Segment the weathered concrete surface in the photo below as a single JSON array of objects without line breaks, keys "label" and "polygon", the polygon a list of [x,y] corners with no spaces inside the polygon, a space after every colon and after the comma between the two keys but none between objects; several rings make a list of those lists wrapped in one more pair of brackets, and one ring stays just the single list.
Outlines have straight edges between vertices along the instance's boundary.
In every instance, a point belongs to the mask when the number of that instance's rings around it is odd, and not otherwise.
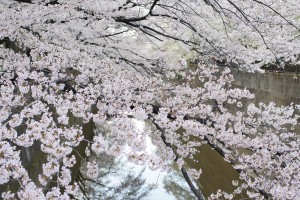
[{"label": "weathered concrete surface", "polygon": [[243,72],[239,71],[236,69],[231,69],[232,73],[235,77],[235,81],[234,81],[233,85],[244,88],[245,87],[255,94],[255,98],[254,102],[256,103],[260,102],[267,103],[272,101],[276,103],[276,105],[287,105],[293,102],[296,104],[300,104],[300,77],[293,74],[278,73],[274,73],[268,72],[264,74]]}]

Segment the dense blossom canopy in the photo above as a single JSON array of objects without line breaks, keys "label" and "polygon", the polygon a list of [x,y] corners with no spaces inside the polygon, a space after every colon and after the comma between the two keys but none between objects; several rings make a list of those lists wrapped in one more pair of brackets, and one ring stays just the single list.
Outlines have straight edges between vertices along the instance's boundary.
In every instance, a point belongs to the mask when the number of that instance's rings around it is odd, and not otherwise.
[{"label": "dense blossom canopy", "polygon": [[[245,190],[250,198],[272,197],[282,199],[300,198],[300,137],[294,132],[298,117],[294,112],[299,107],[292,105],[277,108],[275,104],[243,105],[240,100],[255,98],[248,90],[231,87],[233,78],[228,68],[219,68],[213,61],[220,61],[252,71],[261,71],[259,67],[274,63],[285,63],[296,64],[300,53],[299,26],[299,15],[300,5],[298,0],[210,0],[177,1],[173,0],[71,0],[53,0],[12,1],[0,0],[0,124],[0,185],[17,179],[20,189],[16,192],[4,191],[1,198],[17,197],[21,199],[67,199],[75,197],[79,185],[72,179],[71,172],[76,163],[86,161],[75,158],[77,147],[84,142],[91,142],[91,149],[97,156],[104,153],[111,156],[126,155],[130,161],[141,165],[146,164],[152,169],[165,168],[173,161],[177,162],[179,169],[184,169],[184,158],[192,158],[198,146],[208,143],[219,151],[240,173],[241,182],[232,182],[236,186],[235,195]],[[35,144],[40,145],[40,149],[47,157],[39,177],[39,182],[34,182],[22,164],[19,149],[31,147]],[[99,127],[109,119],[112,124],[113,142],[100,134],[87,141],[80,125],[70,122],[74,116],[86,123],[93,121]],[[135,128],[132,118],[151,121],[157,128],[156,132],[146,128],[142,131]],[[155,136],[158,150],[155,154],[147,152],[145,138],[150,134]],[[92,179],[98,177],[97,163],[89,160],[86,164],[87,178]],[[199,61],[196,67],[189,67],[186,60],[196,55]],[[197,178],[201,173],[200,169],[189,169],[187,173]],[[229,199],[234,195],[219,191],[212,199],[220,196]],[[55,179],[57,184],[49,186],[50,181]]]}]

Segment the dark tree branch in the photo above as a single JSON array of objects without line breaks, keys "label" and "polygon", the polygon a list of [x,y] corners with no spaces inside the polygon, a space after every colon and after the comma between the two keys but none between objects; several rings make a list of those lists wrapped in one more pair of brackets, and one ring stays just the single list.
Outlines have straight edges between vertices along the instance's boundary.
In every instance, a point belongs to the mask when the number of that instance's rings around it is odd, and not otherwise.
[{"label": "dark tree branch", "polygon": [[20,28],[25,30],[31,33],[35,36],[39,38],[40,40],[41,36],[40,33],[37,32],[33,30],[28,26],[20,26]]},{"label": "dark tree branch", "polygon": [[[199,200],[205,200],[205,199],[202,193],[195,187],[193,183],[184,166],[182,166],[180,170],[183,175],[184,178],[192,191],[197,198]],[[156,123],[155,122],[154,118],[150,114],[149,118],[150,118],[152,122],[161,133],[161,137],[164,143],[167,147],[171,148],[173,152],[175,155],[175,163],[180,157],[177,152],[171,144],[166,141],[166,138],[164,133],[164,129],[163,129]]]},{"label": "dark tree branch", "polygon": [[274,9],[270,6],[263,2],[256,0],[252,0],[255,2],[264,6],[268,8],[278,15],[285,21],[290,25],[297,29],[299,32],[300,30],[300,28],[299,28],[292,23],[292,22],[288,20],[280,13]]},{"label": "dark tree branch", "polygon": [[154,8],[158,2],[160,0],[154,0],[150,8],[148,13],[145,15],[141,17],[139,17],[125,18],[124,16],[116,17],[115,20],[117,22],[127,23],[132,22],[136,22],[146,20],[149,15],[151,15]]},{"label": "dark tree branch", "polygon": [[20,3],[28,3],[32,4],[32,0],[12,0]]}]

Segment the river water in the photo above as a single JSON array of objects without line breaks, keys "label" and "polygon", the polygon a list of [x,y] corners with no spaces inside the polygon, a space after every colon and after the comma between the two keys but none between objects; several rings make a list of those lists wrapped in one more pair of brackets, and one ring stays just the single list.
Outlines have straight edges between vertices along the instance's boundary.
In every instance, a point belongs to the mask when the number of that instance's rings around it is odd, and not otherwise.
[{"label": "river water", "polygon": [[[183,200],[195,199],[187,184],[178,170],[173,166],[168,172],[160,169],[153,171],[147,167],[135,165],[129,162],[123,157],[112,158],[103,156],[97,160],[97,161],[106,175],[99,178],[99,183],[90,183],[86,188],[88,194],[95,198],[90,199],[140,199],[134,197],[142,196],[142,194],[147,194],[146,199],[153,200],[161,199],[166,200],[182,199]],[[262,102],[267,103],[272,101],[279,105],[287,105],[293,102],[300,105],[300,78],[294,75],[274,73],[258,74],[251,74],[232,69],[235,79],[234,86],[248,89],[256,95],[256,98],[247,102],[242,102],[244,105],[251,102],[255,103]],[[203,170],[199,180],[195,180],[195,183],[204,194],[206,198],[210,193],[215,193],[219,189],[229,192],[233,192],[232,180],[239,180],[239,174],[228,162],[224,161],[221,155],[207,145],[199,147],[200,153],[195,156],[196,162],[187,160],[188,165],[192,168]],[[40,149],[38,144],[36,149],[32,148],[30,152],[21,150],[22,158],[22,162],[31,174],[30,175],[33,180],[37,180],[38,173],[41,172],[41,161],[46,158],[35,154]],[[147,146],[149,146],[149,151],[155,151],[155,147],[151,142],[150,136],[147,140]],[[141,129],[148,124],[140,121],[136,121],[136,125],[137,129]],[[87,124],[84,129],[86,133],[92,134],[88,127],[93,127]],[[0,190],[4,191],[8,186],[1,186]],[[75,179],[79,167],[73,173]],[[132,192],[131,198],[127,197]],[[237,197],[234,199],[241,199],[241,197]],[[11,184],[10,188],[15,188]]]},{"label": "river water", "polygon": [[[241,102],[245,105],[251,102],[255,103],[262,102],[267,103],[271,101],[276,103],[276,105],[287,105],[293,102],[299,105],[300,101],[300,80],[293,75],[272,73],[260,74],[252,74],[245,72],[241,72],[234,69],[232,71],[235,77],[234,86],[248,89],[256,95],[255,99],[247,102]],[[186,200],[195,198],[181,174],[175,167],[168,171],[161,170],[151,171],[148,167],[138,166],[128,162],[125,158],[119,157],[114,160],[118,169],[122,172],[130,170],[142,179],[140,188],[146,188],[149,186],[149,192],[146,199],[154,200],[161,199],[168,200],[179,199]],[[216,151],[211,149],[209,145],[204,145],[199,148],[200,153],[195,156],[195,158],[198,162],[187,160],[189,167],[197,169],[202,168],[202,173],[199,180],[195,180],[195,183],[202,192],[206,198],[212,193],[216,193],[218,189],[220,189],[226,192],[232,192],[234,188],[232,184],[232,180],[239,180],[239,174],[228,162],[224,161],[221,155]],[[119,179],[126,178],[126,176],[119,175],[117,176],[106,177],[106,182],[116,187]],[[155,151],[155,147],[151,142],[151,138],[147,138],[147,144],[151,151]],[[142,129],[146,124],[140,121],[136,121],[136,125],[138,129]],[[122,199],[123,195],[119,194],[121,196],[116,196],[112,199]],[[94,185],[90,187],[97,188],[101,190],[101,187]],[[236,196],[235,199],[241,199],[241,196]],[[100,192],[99,195],[104,194]]]}]

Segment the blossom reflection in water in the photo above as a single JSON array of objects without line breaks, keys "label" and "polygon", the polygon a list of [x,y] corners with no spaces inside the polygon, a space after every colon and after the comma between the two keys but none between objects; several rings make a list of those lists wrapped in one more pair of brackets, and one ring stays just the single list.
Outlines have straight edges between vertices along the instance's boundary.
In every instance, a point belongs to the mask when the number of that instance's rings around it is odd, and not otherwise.
[{"label": "blossom reflection in water", "polygon": [[[105,154],[97,156],[88,149],[87,150],[89,156],[87,161],[91,162],[95,161],[99,169],[98,178],[93,180],[89,178],[86,168],[86,165],[83,164],[81,168],[80,179],[80,185],[82,192],[79,197],[81,199],[121,199],[147,199],[151,200],[162,199],[166,200],[185,199],[195,199],[195,198],[190,191],[185,181],[179,172],[174,166],[168,170],[159,169],[155,170],[151,170],[148,166],[142,165],[137,165],[131,162],[129,162],[125,156],[120,156],[116,157]],[[108,137],[109,133],[109,128],[110,124],[109,123],[100,127],[95,130],[95,134],[102,134]],[[155,152],[156,148],[152,141],[152,137],[148,136],[146,138],[147,153]],[[146,125],[145,122],[133,119],[136,129],[142,131]],[[126,149],[126,144],[124,148]]]}]

